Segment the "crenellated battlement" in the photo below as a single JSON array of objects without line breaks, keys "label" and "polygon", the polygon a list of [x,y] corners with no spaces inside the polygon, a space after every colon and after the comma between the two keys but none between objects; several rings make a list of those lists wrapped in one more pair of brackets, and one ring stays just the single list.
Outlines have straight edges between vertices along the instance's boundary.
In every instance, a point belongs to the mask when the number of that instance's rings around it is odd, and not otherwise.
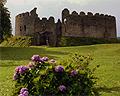
[{"label": "crenellated battlement", "polygon": [[86,13],[82,11],[79,13],[78,13],[75,11],[71,12],[71,15],[70,12],[66,7],[62,12],[62,17],[65,18],[72,15],[72,16],[76,16],[81,17],[79,16],[90,17],[97,17],[101,18],[99,17],[111,19],[115,19],[115,17],[110,15],[104,14],[106,15],[98,13],[93,14],[92,12],[88,12]]},{"label": "crenellated battlement", "polygon": [[15,17],[18,18],[23,18],[31,16],[30,15],[30,13],[28,12],[20,14],[19,14]]}]

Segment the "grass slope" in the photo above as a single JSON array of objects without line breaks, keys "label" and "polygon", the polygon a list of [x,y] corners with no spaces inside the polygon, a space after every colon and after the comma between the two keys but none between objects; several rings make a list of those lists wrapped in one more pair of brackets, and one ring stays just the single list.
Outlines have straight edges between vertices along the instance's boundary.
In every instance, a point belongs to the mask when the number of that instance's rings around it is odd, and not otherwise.
[{"label": "grass slope", "polygon": [[70,53],[78,52],[81,54],[88,55],[88,54],[92,56],[94,59],[91,63],[90,67],[93,67],[99,64],[100,66],[96,71],[96,76],[99,77],[98,81],[98,85],[99,85],[98,89],[101,93],[101,96],[120,96],[120,44],[105,44],[101,45],[95,45],[85,46],[67,47],[59,47],[55,48],[41,47],[36,47],[22,48],[16,47],[18,48],[12,47],[14,48],[6,47],[0,47],[0,96],[11,96],[12,92],[12,90],[14,87],[14,81],[13,83],[12,78],[14,71],[14,69],[16,66],[28,64],[29,60],[33,54],[38,54],[42,56],[49,56],[50,58],[61,59],[59,58],[64,58]]},{"label": "grass slope", "polygon": [[32,41],[31,42],[32,38],[27,36],[20,37],[22,36],[14,36],[10,38],[8,38],[1,43],[0,46],[7,47],[26,47],[30,46]]}]

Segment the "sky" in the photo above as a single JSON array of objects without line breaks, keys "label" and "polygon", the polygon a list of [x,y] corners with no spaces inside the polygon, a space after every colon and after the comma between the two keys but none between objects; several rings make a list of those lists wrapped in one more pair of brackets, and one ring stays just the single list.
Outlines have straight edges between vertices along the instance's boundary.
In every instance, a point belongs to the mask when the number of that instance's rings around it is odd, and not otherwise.
[{"label": "sky", "polygon": [[80,11],[84,11],[85,13],[90,12],[94,13],[92,14],[99,13],[106,14],[115,16],[116,17],[117,31],[117,36],[120,36],[120,7],[119,3],[120,5],[120,0],[7,0],[7,2],[6,6],[9,10],[11,13],[11,20],[12,24],[13,34],[15,33],[15,16],[18,14],[32,10],[35,7],[37,7],[37,13],[41,19],[43,17],[47,17],[47,18],[51,16],[54,16],[56,20],[60,18],[61,20],[61,13],[64,8],[67,8],[71,11],[69,12],[76,11],[79,13]]}]

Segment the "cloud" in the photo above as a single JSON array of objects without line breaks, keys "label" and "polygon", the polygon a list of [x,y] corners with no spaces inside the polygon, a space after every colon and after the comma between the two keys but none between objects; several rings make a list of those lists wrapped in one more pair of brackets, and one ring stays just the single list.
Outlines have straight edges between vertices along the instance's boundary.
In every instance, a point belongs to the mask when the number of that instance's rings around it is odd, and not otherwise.
[{"label": "cloud", "polygon": [[19,5],[17,4],[21,4],[25,3],[25,0],[16,0],[18,1],[12,0],[8,0],[7,3],[10,4],[14,4],[12,5],[16,4]]},{"label": "cloud", "polygon": [[38,0],[8,0],[7,3],[7,4],[18,5],[26,5],[33,4]]},{"label": "cloud", "polygon": [[85,5],[89,3],[90,2],[96,1],[94,0],[65,0],[68,2],[72,4],[76,4]]},{"label": "cloud", "polygon": [[78,4],[82,5],[87,4],[90,2],[97,1],[95,0],[43,0],[45,1],[39,0],[8,0],[8,3],[12,4],[15,5],[13,4],[20,5],[26,5],[27,4],[28,5],[32,3],[33,4],[40,2],[46,2],[47,4],[53,2],[57,2],[55,3],[60,2],[67,2],[73,4]]}]

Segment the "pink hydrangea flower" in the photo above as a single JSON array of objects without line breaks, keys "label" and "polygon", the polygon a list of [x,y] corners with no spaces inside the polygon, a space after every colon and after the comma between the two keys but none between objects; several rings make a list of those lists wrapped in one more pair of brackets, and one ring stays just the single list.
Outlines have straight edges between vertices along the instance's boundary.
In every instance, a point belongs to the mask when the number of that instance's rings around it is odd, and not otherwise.
[{"label": "pink hydrangea flower", "polygon": [[31,59],[31,60],[35,62],[39,62],[43,63],[45,61],[38,55],[33,55]]},{"label": "pink hydrangea flower", "polygon": [[29,94],[29,92],[28,91],[24,91],[23,94],[24,96],[28,96]]},{"label": "pink hydrangea flower", "polygon": [[50,59],[47,57],[42,57],[41,59],[44,61],[48,61]]},{"label": "pink hydrangea flower", "polygon": [[29,94],[28,89],[26,88],[22,88],[20,91],[20,92],[19,96],[28,96]]},{"label": "pink hydrangea flower", "polygon": [[40,56],[38,55],[33,55],[31,59],[31,60],[36,62],[40,60]]},{"label": "pink hydrangea flower", "polygon": [[76,70],[72,70],[71,72],[71,76],[73,76],[77,75],[77,71]]},{"label": "pink hydrangea flower", "polygon": [[24,96],[26,95],[20,94],[17,96]]},{"label": "pink hydrangea flower", "polygon": [[55,67],[55,71],[58,72],[63,72],[64,71],[64,67],[60,65],[59,65]]},{"label": "pink hydrangea flower", "polygon": [[18,73],[14,73],[13,80],[17,80],[19,75]]},{"label": "pink hydrangea flower", "polygon": [[16,73],[22,74],[26,72],[29,68],[25,66],[19,66],[15,69]]},{"label": "pink hydrangea flower", "polygon": [[63,85],[61,85],[58,87],[59,91],[64,92],[66,91],[66,87]]}]

